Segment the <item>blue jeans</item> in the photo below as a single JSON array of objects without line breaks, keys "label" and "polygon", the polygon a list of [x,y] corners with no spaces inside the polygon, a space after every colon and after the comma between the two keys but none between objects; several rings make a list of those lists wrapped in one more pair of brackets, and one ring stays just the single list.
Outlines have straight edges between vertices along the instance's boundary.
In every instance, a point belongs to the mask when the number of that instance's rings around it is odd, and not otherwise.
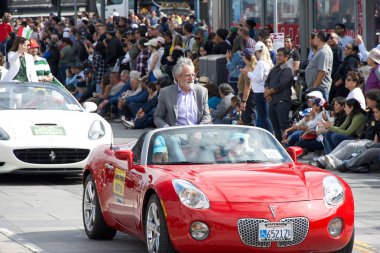
[{"label": "blue jeans", "polygon": [[330,154],[334,148],[338,146],[341,142],[345,140],[348,140],[355,139],[351,136],[333,132],[327,132],[323,137],[324,150],[325,154]]},{"label": "blue jeans", "polygon": [[254,93],[255,109],[257,113],[256,116],[256,126],[267,130],[272,133],[273,133],[273,129],[272,124],[269,118],[269,113],[268,104],[265,99],[264,97],[264,93]]},{"label": "blue jeans", "polygon": [[306,149],[309,151],[319,150],[323,150],[324,147],[322,143],[315,139],[313,140],[302,140],[302,139],[295,145]]},{"label": "blue jeans", "polygon": [[292,132],[288,137],[288,146],[295,146],[297,142],[301,141],[300,140],[300,138],[303,133],[303,131],[299,130]]},{"label": "blue jeans", "polygon": [[246,102],[246,106],[245,111],[242,112],[242,120],[244,125],[248,125],[253,126],[255,125],[255,121],[254,102],[254,97],[253,92],[250,92],[248,98]]}]

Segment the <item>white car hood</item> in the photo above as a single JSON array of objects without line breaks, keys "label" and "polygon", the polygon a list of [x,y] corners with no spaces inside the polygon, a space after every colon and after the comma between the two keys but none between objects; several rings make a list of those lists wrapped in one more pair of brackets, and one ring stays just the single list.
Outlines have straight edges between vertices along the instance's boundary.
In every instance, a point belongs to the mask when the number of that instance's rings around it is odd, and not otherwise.
[{"label": "white car hood", "polygon": [[[74,138],[80,138],[87,137],[90,127],[95,120],[99,120],[108,124],[98,115],[94,113],[79,112],[73,111],[65,111],[43,110],[8,110],[6,111],[0,111],[0,127],[7,132],[12,139],[26,139],[34,137],[32,130],[32,126],[41,125],[54,125],[63,127],[66,135],[58,136],[53,137]],[[40,135],[41,138],[48,137]]]}]

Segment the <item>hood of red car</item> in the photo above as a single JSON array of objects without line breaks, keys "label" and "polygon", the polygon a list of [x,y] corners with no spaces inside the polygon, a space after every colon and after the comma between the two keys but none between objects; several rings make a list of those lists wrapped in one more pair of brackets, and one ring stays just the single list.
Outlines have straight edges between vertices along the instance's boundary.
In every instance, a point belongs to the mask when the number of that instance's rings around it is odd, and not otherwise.
[{"label": "hood of red car", "polygon": [[314,179],[323,176],[324,172],[310,170],[296,169],[294,164],[290,163],[281,165],[275,164],[228,164],[189,166],[173,169],[168,169],[173,173],[175,173],[174,177],[185,179],[191,182],[204,192],[210,201],[223,201],[240,203],[259,202],[284,202],[301,201],[313,199],[312,194],[311,186],[318,187],[322,187],[322,185],[315,185],[322,181]]}]

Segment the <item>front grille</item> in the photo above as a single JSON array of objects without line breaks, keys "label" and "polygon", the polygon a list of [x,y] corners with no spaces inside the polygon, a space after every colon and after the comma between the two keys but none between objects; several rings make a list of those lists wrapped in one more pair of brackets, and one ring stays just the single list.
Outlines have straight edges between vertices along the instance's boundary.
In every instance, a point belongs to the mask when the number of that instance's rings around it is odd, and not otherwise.
[{"label": "front grille", "polygon": [[[241,239],[243,243],[249,246],[258,247],[270,247],[272,242],[259,242],[259,223],[269,223],[272,221],[265,219],[259,219],[245,218],[238,220],[238,231]],[[277,242],[277,247],[286,247],[295,245],[300,243],[306,238],[309,228],[309,222],[307,218],[303,217],[295,217],[291,218],[285,218],[280,220],[280,222],[288,222],[293,223],[293,241],[283,241]]]},{"label": "front grille", "polygon": [[54,148],[52,149],[19,149],[13,151],[16,157],[21,161],[26,163],[37,164],[65,164],[76,163],[84,160],[89,155],[90,149],[60,149]]}]

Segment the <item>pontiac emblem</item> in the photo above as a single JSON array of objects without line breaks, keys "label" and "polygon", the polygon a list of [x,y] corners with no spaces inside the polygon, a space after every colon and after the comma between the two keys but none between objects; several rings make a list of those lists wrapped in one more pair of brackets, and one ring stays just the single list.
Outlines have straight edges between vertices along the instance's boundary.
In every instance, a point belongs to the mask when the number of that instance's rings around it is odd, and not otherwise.
[{"label": "pontiac emblem", "polygon": [[269,205],[270,210],[274,219],[276,219],[276,214],[277,206],[273,206]]},{"label": "pontiac emblem", "polygon": [[51,160],[52,163],[55,159],[56,157],[56,156],[54,152],[55,151],[51,151],[49,155],[49,156]]}]

